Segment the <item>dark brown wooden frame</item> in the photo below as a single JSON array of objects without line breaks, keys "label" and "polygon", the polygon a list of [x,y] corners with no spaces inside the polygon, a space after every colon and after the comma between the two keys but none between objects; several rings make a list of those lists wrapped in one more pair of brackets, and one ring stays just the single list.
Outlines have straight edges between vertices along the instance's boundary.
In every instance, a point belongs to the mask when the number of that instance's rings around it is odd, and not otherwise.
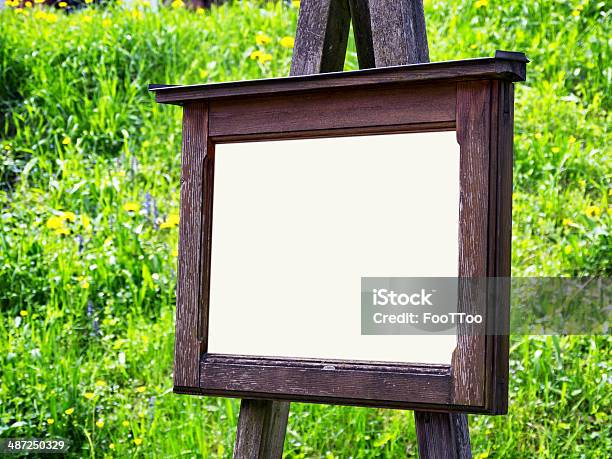
[{"label": "dark brown wooden frame", "polygon": [[508,336],[486,334],[483,327],[503,320],[509,315],[508,291],[476,292],[468,288],[460,293],[459,311],[480,312],[486,315],[486,324],[461,328],[451,365],[438,365],[257,357],[207,354],[208,310],[215,144],[227,142],[405,132],[456,130],[460,151],[460,240],[459,275],[466,278],[504,277],[510,275],[513,107],[513,81],[524,81],[526,58],[520,53],[501,53],[492,58],[410,65],[357,71],[205,85],[152,87],[158,102],[184,105],[183,141],[174,382],[174,392],[184,393],[438,411],[453,411],[501,414],[507,412]]}]

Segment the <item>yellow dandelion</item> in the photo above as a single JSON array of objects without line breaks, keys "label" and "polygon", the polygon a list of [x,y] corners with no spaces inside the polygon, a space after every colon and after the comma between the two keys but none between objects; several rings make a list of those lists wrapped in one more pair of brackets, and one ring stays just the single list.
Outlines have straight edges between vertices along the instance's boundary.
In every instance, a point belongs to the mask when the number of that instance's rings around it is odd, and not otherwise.
[{"label": "yellow dandelion", "polygon": [[538,133],[535,133],[534,137],[539,140],[540,139],[542,138],[542,134],[540,132],[536,132]]},{"label": "yellow dandelion", "polygon": [[475,7],[478,8],[486,7],[488,4],[488,0],[477,0],[475,3]]},{"label": "yellow dandelion", "polygon": [[102,21],[102,24],[103,28],[108,28],[112,25],[112,21],[108,18],[104,18]]},{"label": "yellow dandelion", "polygon": [[115,445],[114,443],[110,443],[109,446],[110,449],[113,450],[115,449]]},{"label": "yellow dandelion", "polygon": [[15,10],[15,13],[18,14],[25,16],[29,16],[29,12],[24,10],[20,8]]},{"label": "yellow dandelion", "polygon": [[558,153],[560,152],[560,148],[558,147],[552,147],[551,150],[553,153]]},{"label": "yellow dandelion", "polygon": [[62,144],[65,145],[69,145],[71,144],[71,140],[70,137],[64,137],[62,141]]},{"label": "yellow dandelion", "polygon": [[45,2],[45,0],[34,0],[34,3],[39,4],[41,4]]},{"label": "yellow dandelion", "polygon": [[588,206],[585,210],[585,214],[589,217],[598,217],[600,214],[601,216],[601,208],[597,206]]},{"label": "yellow dandelion", "polygon": [[178,225],[180,220],[180,219],[178,214],[170,214],[164,222],[160,224],[160,229],[168,228],[172,228]]},{"label": "yellow dandelion", "polygon": [[83,15],[81,19],[84,23],[91,23],[93,18],[92,17],[91,15]]},{"label": "yellow dandelion", "polygon": [[140,386],[136,388],[136,390],[138,393],[142,393],[145,392],[146,388],[146,386]]},{"label": "yellow dandelion", "polygon": [[571,14],[573,15],[571,16],[578,17],[580,15],[580,11],[578,9],[574,9],[576,10],[573,10]]},{"label": "yellow dandelion", "polygon": [[141,438],[134,438],[133,443],[137,446],[141,445],[143,441]]},{"label": "yellow dandelion", "polygon": [[90,284],[87,278],[85,278],[81,280],[79,284],[81,288],[85,290],[89,289],[90,285]]},{"label": "yellow dandelion", "polygon": [[63,1],[61,1],[57,4],[59,8],[64,8],[68,6],[67,2]]},{"label": "yellow dandelion", "polygon": [[57,236],[58,235],[66,236],[70,234],[70,230],[69,229],[64,227],[59,227],[61,228],[57,228],[54,232]]},{"label": "yellow dandelion", "polygon": [[586,187],[586,180],[582,179],[581,178],[578,182],[579,184],[582,188]]},{"label": "yellow dandelion", "polygon": [[568,139],[568,143],[571,145],[574,144],[577,140],[575,136],[571,135],[570,136]]},{"label": "yellow dandelion", "polygon": [[208,77],[209,73],[207,70],[203,69],[202,68],[199,72],[199,77],[203,79]]},{"label": "yellow dandelion", "polygon": [[256,51],[251,52],[249,58],[253,60],[259,59],[264,53],[262,51],[258,50]]},{"label": "yellow dandelion", "polygon": [[178,9],[183,7],[184,5],[183,1],[181,0],[174,0],[171,4],[171,5],[173,9]]},{"label": "yellow dandelion", "polygon": [[89,400],[93,399],[95,395],[93,392],[86,392],[85,394],[84,392],[84,397]]},{"label": "yellow dandelion", "polygon": [[571,219],[567,218],[564,218],[562,221],[563,226],[573,226],[574,224],[574,223]]},{"label": "yellow dandelion", "polygon": [[26,317],[28,315],[28,311],[26,310],[21,310],[20,312],[20,316],[22,317]]},{"label": "yellow dandelion", "polygon": [[52,13],[47,13],[45,17],[46,22],[50,23],[54,23],[58,21],[58,17],[56,14]]},{"label": "yellow dandelion", "polygon": [[129,422],[124,420],[122,423],[122,426],[127,427],[131,424]]},{"label": "yellow dandelion", "polygon": [[204,8],[200,7],[199,6],[196,10],[196,15],[203,15],[205,13]]},{"label": "yellow dandelion", "polygon": [[572,246],[571,245],[567,245],[564,249],[564,253],[566,254],[570,254],[573,250]]},{"label": "yellow dandelion", "polygon": [[123,205],[123,209],[128,212],[136,212],[139,210],[139,206],[138,203],[132,202],[128,202]]},{"label": "yellow dandelion", "polygon": [[86,5],[87,4],[89,4],[93,3],[93,0],[85,0]]},{"label": "yellow dandelion", "polygon": [[76,214],[72,212],[62,212],[60,216],[63,219],[71,222],[75,222],[76,220]]},{"label": "yellow dandelion", "polygon": [[67,409],[63,412],[67,415],[72,415],[74,412],[74,407],[73,409],[72,407]]},{"label": "yellow dandelion", "polygon": [[103,380],[98,380],[95,382],[95,386],[98,387],[104,387],[106,386],[106,382]]},{"label": "yellow dandelion", "polygon": [[293,0],[291,3],[294,8],[299,8],[300,6],[300,0]]},{"label": "yellow dandelion", "polygon": [[48,425],[50,425],[54,424],[54,419],[50,418],[49,417],[46,421]]},{"label": "yellow dandelion", "polygon": [[293,48],[294,44],[294,38],[290,36],[284,36],[280,41],[280,45],[285,48]]},{"label": "yellow dandelion", "polygon": [[261,54],[263,55],[259,56],[258,61],[262,64],[264,64],[272,60],[272,56],[273,55],[265,53],[267,54]]},{"label": "yellow dandelion", "polygon": [[56,216],[52,216],[47,220],[46,225],[48,229],[55,229],[63,227],[64,223],[64,219],[60,217]]},{"label": "yellow dandelion", "polygon": [[88,229],[91,227],[91,222],[90,218],[86,215],[82,214],[80,217],[81,225],[83,228],[87,230]]},{"label": "yellow dandelion", "polygon": [[26,0],[25,5],[27,8],[32,8],[33,5],[31,1],[27,1]]},{"label": "yellow dandelion", "polygon": [[141,11],[137,9],[133,9],[130,13],[133,19],[139,20],[143,18],[143,15]]},{"label": "yellow dandelion", "polygon": [[174,248],[171,253],[172,256],[174,257],[178,257],[178,248]]},{"label": "yellow dandelion", "polygon": [[258,45],[265,45],[271,43],[272,39],[267,35],[262,33],[260,33],[256,35],[255,40]]},{"label": "yellow dandelion", "polygon": [[96,421],[96,425],[98,428],[102,428],[104,425],[105,424],[103,420],[101,419],[100,419]]}]

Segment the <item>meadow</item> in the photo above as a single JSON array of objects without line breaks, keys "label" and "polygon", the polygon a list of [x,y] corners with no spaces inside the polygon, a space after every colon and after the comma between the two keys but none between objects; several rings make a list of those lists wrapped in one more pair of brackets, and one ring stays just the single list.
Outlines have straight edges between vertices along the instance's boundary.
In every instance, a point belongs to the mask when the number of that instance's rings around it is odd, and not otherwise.
[{"label": "meadow", "polygon": [[[150,83],[199,83],[288,75],[298,3],[235,2],[194,13],[179,1],[153,12],[145,1],[130,6],[88,7],[72,11],[8,2],[0,18],[0,437],[65,437],[73,442],[70,457],[231,457],[239,404],[236,400],[182,396],[172,394],[173,320],[175,298],[180,152],[180,108],[155,104],[146,86]],[[529,56],[528,81],[517,86],[516,106],[512,273],[516,276],[610,276],[611,270],[610,218],[611,178],[610,3],[587,0],[456,0],[424,1],[432,61],[493,55],[495,49],[520,50]],[[609,336],[514,336],[511,345],[510,413],[502,417],[469,416],[475,458],[612,458],[611,400],[612,340]],[[412,412],[300,404],[292,407],[284,452],[288,458],[393,458],[417,455]],[[358,68],[352,38],[345,69]]]}]

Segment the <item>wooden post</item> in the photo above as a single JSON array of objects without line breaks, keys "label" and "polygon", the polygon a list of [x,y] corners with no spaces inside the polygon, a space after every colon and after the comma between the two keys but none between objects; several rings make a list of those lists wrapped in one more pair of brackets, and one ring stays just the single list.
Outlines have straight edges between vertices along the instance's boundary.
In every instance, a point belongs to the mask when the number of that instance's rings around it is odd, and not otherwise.
[{"label": "wooden post", "polygon": [[[422,0],[302,0],[300,8],[290,75],[301,75],[339,71],[343,70],[350,24],[352,20],[360,69],[429,62],[429,54]],[[281,459],[290,402],[243,399],[241,405],[234,454],[235,459]],[[414,411],[420,457],[426,459],[471,459],[467,414]]]}]

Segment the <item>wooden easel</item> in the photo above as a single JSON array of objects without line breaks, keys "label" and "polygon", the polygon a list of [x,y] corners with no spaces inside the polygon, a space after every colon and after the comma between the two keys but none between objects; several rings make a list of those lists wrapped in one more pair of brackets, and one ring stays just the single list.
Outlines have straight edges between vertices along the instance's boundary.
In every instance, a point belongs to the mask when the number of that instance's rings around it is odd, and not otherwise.
[{"label": "wooden easel", "polygon": [[[360,69],[428,62],[429,56],[422,0],[302,0],[300,9],[290,75],[301,75],[342,71],[344,64],[350,25],[352,21]],[[282,456],[290,403],[281,401],[243,399],[241,403],[234,453],[235,459],[276,459]],[[446,458],[458,459],[471,458],[471,453],[467,416],[463,414],[415,411],[415,419],[420,457],[431,459]]]}]

